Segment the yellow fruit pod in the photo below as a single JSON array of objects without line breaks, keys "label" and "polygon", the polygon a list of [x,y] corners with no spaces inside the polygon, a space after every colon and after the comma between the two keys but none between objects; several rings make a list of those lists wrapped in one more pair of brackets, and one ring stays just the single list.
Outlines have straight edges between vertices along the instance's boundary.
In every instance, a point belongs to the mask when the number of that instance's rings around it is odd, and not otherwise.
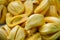
[{"label": "yellow fruit pod", "polygon": [[34,28],[40,26],[41,26],[45,23],[44,18],[44,16],[40,14],[34,14],[32,15],[27,19],[25,27],[26,30],[31,30],[29,29]]},{"label": "yellow fruit pod", "polygon": [[35,34],[25,40],[42,40],[41,35],[40,33],[35,33]]},{"label": "yellow fruit pod", "polygon": [[6,16],[6,24],[8,25],[9,24],[11,19],[11,18],[14,16],[9,13],[7,13]]},{"label": "yellow fruit pod", "polygon": [[4,24],[6,19],[6,15],[7,11],[6,7],[4,5],[0,5],[0,9],[1,7],[0,12],[0,16],[1,14],[0,19],[0,24]]},{"label": "yellow fruit pod", "polygon": [[9,27],[13,27],[19,24],[20,24],[24,23],[27,19],[29,17],[24,16],[24,14],[22,15],[14,16],[10,16],[10,14],[7,14],[6,19],[6,23]]},{"label": "yellow fruit pod", "polygon": [[42,36],[43,40],[57,40],[60,36],[60,31],[57,32],[51,35]]},{"label": "yellow fruit pod", "polygon": [[6,31],[1,28],[0,29],[0,40],[7,40],[7,35]]},{"label": "yellow fruit pod", "polygon": [[3,4],[1,5],[6,5],[7,4],[7,0],[0,0],[0,5]]},{"label": "yellow fruit pod", "polygon": [[25,15],[26,13],[28,17],[29,16],[33,13],[33,4],[32,0],[27,0],[24,2],[25,10]]},{"label": "yellow fruit pod", "polygon": [[46,14],[49,8],[49,6],[47,6],[46,9],[45,8],[42,12],[38,13],[35,14],[38,14],[46,15]]},{"label": "yellow fruit pod", "polygon": [[58,27],[60,24],[60,19],[56,17],[45,17],[44,21],[45,19],[45,22],[49,23],[53,23],[57,24]]},{"label": "yellow fruit pod", "polygon": [[48,24],[44,24],[41,28],[40,26],[39,32],[43,35],[50,35],[55,33],[59,31],[60,31],[60,26],[59,28],[56,24],[52,23],[46,23]]},{"label": "yellow fruit pod", "polygon": [[50,40],[55,40],[59,38],[60,36],[60,31],[59,31],[53,35],[48,39]]},{"label": "yellow fruit pod", "polygon": [[3,5],[0,5],[0,20],[1,18],[2,14],[1,16],[2,12],[1,14],[3,7]]},{"label": "yellow fruit pod", "polygon": [[8,38],[8,40],[24,40],[26,36],[26,32],[25,29],[18,25],[16,25],[10,32]]},{"label": "yellow fruit pod", "polygon": [[8,11],[12,14],[15,15],[19,15],[23,13],[24,11],[24,6],[21,1],[14,1],[10,3],[9,3],[8,7]]},{"label": "yellow fruit pod", "polygon": [[27,34],[25,29],[21,27],[20,26],[17,32],[15,40],[25,40],[25,39],[27,35],[25,34]]},{"label": "yellow fruit pod", "polygon": [[[49,0],[42,0],[42,1],[37,7],[34,11],[34,13],[36,13],[45,14],[46,12],[46,8],[48,10],[50,5],[49,2]],[[44,13],[43,12],[44,10]]]}]

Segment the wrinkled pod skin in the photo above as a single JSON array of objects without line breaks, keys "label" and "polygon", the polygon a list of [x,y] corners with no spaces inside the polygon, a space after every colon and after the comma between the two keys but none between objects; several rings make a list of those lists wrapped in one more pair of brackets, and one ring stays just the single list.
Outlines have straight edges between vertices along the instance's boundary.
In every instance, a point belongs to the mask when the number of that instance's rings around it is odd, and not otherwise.
[{"label": "wrinkled pod skin", "polygon": [[[6,22],[8,26],[12,28],[13,27],[19,24],[24,23],[27,19],[29,17],[23,16],[26,14],[16,16],[12,16],[12,15],[8,13],[6,16]],[[11,15],[11,16],[10,17],[10,15]]]},{"label": "wrinkled pod skin", "polygon": [[2,25],[4,26],[0,26],[0,40],[8,40],[8,36],[10,32],[11,29],[6,25]]},{"label": "wrinkled pod skin", "polygon": [[45,0],[41,1],[41,2],[34,11],[34,13],[39,13],[43,15],[45,15],[48,9],[49,9],[50,3],[49,5],[49,0]]},{"label": "wrinkled pod skin", "polygon": [[0,32],[0,40],[25,40],[26,35],[27,33],[25,29],[18,25],[17,24],[14,28],[10,29],[7,25],[3,25],[2,27],[1,25]]},{"label": "wrinkled pod skin", "polygon": [[39,28],[39,32],[43,35],[50,35],[55,33],[59,31],[60,31],[60,27],[53,23],[46,23],[48,24],[44,24],[43,26]]},{"label": "wrinkled pod skin", "polygon": [[45,23],[44,18],[44,16],[40,14],[34,14],[32,15],[27,19],[25,27],[26,30],[30,30],[31,28],[35,28],[39,26],[41,26]]},{"label": "wrinkled pod skin", "polygon": [[26,36],[26,32],[25,29],[18,25],[14,27],[10,32],[8,38],[8,40],[24,40]]},{"label": "wrinkled pod skin", "polygon": [[14,1],[9,3],[8,7],[7,7],[9,12],[14,15],[19,15],[23,13],[24,11],[24,6],[21,1]]},{"label": "wrinkled pod skin", "polygon": [[58,32],[54,34],[54,35],[49,38],[49,40],[55,40],[60,37],[60,31],[58,31]]},{"label": "wrinkled pod skin", "polygon": [[27,0],[24,2],[25,10],[25,15],[26,13],[28,17],[29,16],[33,13],[33,4],[32,0]]},{"label": "wrinkled pod skin", "polygon": [[45,22],[50,23],[54,23],[58,26],[60,26],[60,19],[56,17],[45,17],[44,21],[45,19]]},{"label": "wrinkled pod skin", "polygon": [[6,31],[0,28],[0,40],[7,40],[7,33],[5,32]]},{"label": "wrinkled pod skin", "polygon": [[60,36],[60,31],[57,32],[52,35],[42,36],[44,40],[57,40]]},{"label": "wrinkled pod skin", "polygon": [[4,24],[5,22],[7,10],[5,6],[4,5],[0,5],[0,9],[1,7],[0,12],[0,24]]}]

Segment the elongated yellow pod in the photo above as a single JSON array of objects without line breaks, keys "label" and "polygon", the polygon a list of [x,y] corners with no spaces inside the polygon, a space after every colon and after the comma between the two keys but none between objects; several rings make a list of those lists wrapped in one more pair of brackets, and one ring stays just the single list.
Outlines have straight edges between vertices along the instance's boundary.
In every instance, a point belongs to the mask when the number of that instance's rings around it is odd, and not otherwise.
[{"label": "elongated yellow pod", "polygon": [[58,15],[56,7],[53,5],[51,5],[49,11],[49,15],[54,17],[58,17]]},{"label": "elongated yellow pod", "polygon": [[29,38],[26,40],[42,40],[40,33],[36,33]]},{"label": "elongated yellow pod", "polygon": [[56,24],[52,23],[48,23],[44,25],[39,29],[39,30],[42,35],[47,35],[52,34],[60,30],[60,26],[59,28]]},{"label": "elongated yellow pod", "polygon": [[36,6],[38,7],[34,10],[34,13],[42,13],[40,12],[44,11],[44,9],[46,9],[49,5],[49,0],[44,0],[38,5],[40,6]]},{"label": "elongated yellow pod", "polygon": [[57,32],[51,35],[42,36],[43,40],[57,40],[60,36],[60,31]]},{"label": "elongated yellow pod", "polygon": [[[45,9],[41,12],[38,14],[46,15],[47,12],[49,8],[49,6],[47,6],[46,9]],[[37,14],[37,13],[36,12],[36,14]]]},{"label": "elongated yellow pod", "polygon": [[58,25],[60,25],[60,19],[56,17],[45,17],[45,22],[50,23],[54,23]]},{"label": "elongated yellow pod", "polygon": [[1,13],[0,24],[4,24],[5,22],[7,10],[5,6],[4,5],[0,5],[3,7],[0,13]]},{"label": "elongated yellow pod", "polygon": [[[21,16],[19,17],[20,16],[12,18],[9,24],[10,27],[12,27],[18,24],[20,24],[26,21],[27,19],[27,17],[22,18]],[[18,20],[18,21],[17,22],[17,20]]]},{"label": "elongated yellow pod", "polygon": [[22,14],[24,11],[24,4],[23,6],[22,2],[18,1],[14,1],[10,3],[9,2],[8,9],[8,10],[11,14],[16,15]]},{"label": "elongated yellow pod", "polygon": [[[28,17],[23,16],[25,15],[21,15],[10,17],[8,14],[7,16],[9,17],[6,18],[6,22],[9,27],[13,27],[19,24],[24,23],[27,19]],[[10,19],[10,20],[9,21],[9,19]]]},{"label": "elongated yellow pod", "polygon": [[6,24],[9,26],[10,21],[13,16],[9,13],[7,13],[6,16]]},{"label": "elongated yellow pod", "polygon": [[3,7],[3,5],[0,5],[0,20],[1,18],[2,14],[1,16],[2,12],[1,14]]},{"label": "elongated yellow pod", "polygon": [[27,2],[26,0],[24,4],[25,8],[25,14],[27,14],[27,16],[31,15],[33,11],[33,2],[31,0],[27,0]]},{"label": "elongated yellow pod", "polygon": [[60,36],[60,31],[57,32],[51,35],[43,36],[43,39],[46,40],[57,40]]},{"label": "elongated yellow pod", "polygon": [[48,39],[50,40],[57,40],[58,37],[60,37],[60,31],[59,31],[53,35]]},{"label": "elongated yellow pod", "polygon": [[38,26],[42,26],[44,23],[44,16],[40,14],[34,14],[32,15],[28,18],[26,22],[25,29],[28,30],[32,28],[34,28]]}]

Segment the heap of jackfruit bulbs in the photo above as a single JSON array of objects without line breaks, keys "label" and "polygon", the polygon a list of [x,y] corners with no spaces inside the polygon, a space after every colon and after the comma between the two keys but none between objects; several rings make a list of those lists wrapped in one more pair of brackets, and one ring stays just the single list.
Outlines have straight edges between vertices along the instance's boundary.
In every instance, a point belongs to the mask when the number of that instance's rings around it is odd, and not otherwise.
[{"label": "heap of jackfruit bulbs", "polygon": [[[0,0],[0,25],[1,25],[3,26],[0,26],[0,40],[58,40],[56,39],[60,38],[60,0]],[[4,25],[1,24],[6,24]]]}]

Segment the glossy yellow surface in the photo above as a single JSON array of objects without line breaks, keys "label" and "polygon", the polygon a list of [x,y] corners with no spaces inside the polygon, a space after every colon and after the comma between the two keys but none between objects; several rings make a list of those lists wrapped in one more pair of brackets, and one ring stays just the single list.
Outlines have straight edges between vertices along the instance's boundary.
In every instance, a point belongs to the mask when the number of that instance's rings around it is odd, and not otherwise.
[{"label": "glossy yellow surface", "polygon": [[[60,36],[60,0],[0,0],[0,40],[55,40],[59,38]],[[6,25],[3,25],[4,24]]]}]

